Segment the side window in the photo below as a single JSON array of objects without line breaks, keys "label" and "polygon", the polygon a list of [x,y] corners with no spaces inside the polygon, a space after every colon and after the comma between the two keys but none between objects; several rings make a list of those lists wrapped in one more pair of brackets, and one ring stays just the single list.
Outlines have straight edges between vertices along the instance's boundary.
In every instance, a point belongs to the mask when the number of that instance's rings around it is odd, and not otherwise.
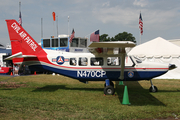
[{"label": "side window", "polygon": [[119,66],[120,64],[120,57],[108,57],[107,60],[107,65],[110,66]]},{"label": "side window", "polygon": [[97,58],[99,57],[95,58],[91,58],[91,66],[102,66],[103,64],[103,58],[99,58],[101,57]]},{"label": "side window", "polygon": [[76,66],[76,58],[70,58],[70,65]]},{"label": "side window", "polygon": [[87,66],[88,62],[88,59],[85,57],[80,57],[79,60],[79,66]]}]

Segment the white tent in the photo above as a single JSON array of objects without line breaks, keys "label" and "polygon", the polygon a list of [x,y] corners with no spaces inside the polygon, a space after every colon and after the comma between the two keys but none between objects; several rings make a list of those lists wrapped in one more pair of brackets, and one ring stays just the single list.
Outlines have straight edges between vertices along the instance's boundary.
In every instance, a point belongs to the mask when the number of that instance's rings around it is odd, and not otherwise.
[{"label": "white tent", "polygon": [[133,55],[139,57],[141,60],[146,61],[153,61],[157,62],[166,63],[174,64],[178,67],[177,68],[167,72],[167,73],[159,77],[156,78],[159,79],[180,79],[180,47],[171,43],[168,41],[160,37],[159,37],[152,40],[137,46],[132,49],[128,54],[129,55]]}]

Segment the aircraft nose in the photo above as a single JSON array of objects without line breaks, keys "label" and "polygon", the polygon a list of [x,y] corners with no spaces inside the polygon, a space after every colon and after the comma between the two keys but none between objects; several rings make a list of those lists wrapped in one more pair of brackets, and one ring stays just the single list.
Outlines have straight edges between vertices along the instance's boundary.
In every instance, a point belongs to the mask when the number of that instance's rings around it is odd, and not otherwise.
[{"label": "aircraft nose", "polygon": [[169,64],[169,70],[171,70],[176,68],[178,67],[174,64]]}]

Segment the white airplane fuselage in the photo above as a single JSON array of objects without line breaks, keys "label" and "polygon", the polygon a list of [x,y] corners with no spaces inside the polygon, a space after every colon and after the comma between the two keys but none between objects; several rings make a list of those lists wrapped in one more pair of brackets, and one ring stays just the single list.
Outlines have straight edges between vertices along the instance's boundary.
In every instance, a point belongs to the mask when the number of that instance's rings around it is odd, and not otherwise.
[{"label": "white airplane fuselage", "polygon": [[[31,60],[25,59],[23,64],[28,64],[30,68],[30,69],[37,70],[46,70],[51,71],[55,73],[60,74],[71,77],[79,80],[83,82],[88,81],[104,81],[105,79],[109,79],[113,81],[119,81],[120,74],[121,68],[120,61],[118,65],[112,65],[108,64],[108,62],[109,56],[102,56],[104,57],[98,56],[93,55],[95,54],[89,53],[74,53],[57,51],[49,50],[45,50],[46,54],[47,52],[47,57],[45,58],[39,56],[38,60],[34,59],[33,62],[31,58]],[[129,81],[148,80],[161,75],[165,73],[169,70],[168,64],[164,64],[152,62],[144,62],[140,61],[131,55],[129,58],[126,58],[126,62],[124,70],[124,80]],[[98,61],[93,61],[94,62],[98,64],[93,64],[92,65],[92,59],[96,59],[97,57]],[[83,58],[85,60],[83,65],[82,62],[81,64]],[[99,60],[102,63],[98,63]],[[74,62],[76,63],[71,63]]]}]

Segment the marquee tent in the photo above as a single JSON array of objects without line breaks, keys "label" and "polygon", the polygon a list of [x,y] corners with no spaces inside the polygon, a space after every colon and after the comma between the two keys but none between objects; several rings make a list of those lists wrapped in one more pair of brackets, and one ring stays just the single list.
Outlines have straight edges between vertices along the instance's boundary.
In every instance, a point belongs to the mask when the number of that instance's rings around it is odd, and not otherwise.
[{"label": "marquee tent", "polygon": [[129,55],[133,55],[139,58],[144,61],[151,61],[163,63],[175,64],[177,67],[178,68],[169,71],[165,74],[161,76],[156,78],[157,79],[180,79],[180,47],[174,44],[173,44],[166,40],[160,37],[158,37],[152,40],[137,46],[132,49],[128,54]]}]

